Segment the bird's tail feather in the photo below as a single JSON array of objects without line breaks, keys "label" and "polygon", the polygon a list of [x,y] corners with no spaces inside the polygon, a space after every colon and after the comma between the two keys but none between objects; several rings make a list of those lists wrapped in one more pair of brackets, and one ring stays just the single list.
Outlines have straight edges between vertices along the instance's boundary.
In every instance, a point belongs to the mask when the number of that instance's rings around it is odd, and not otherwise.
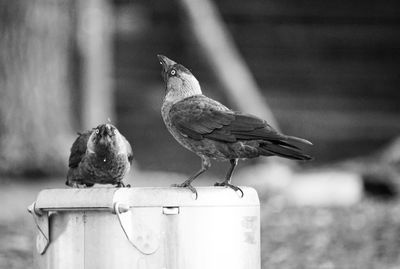
[{"label": "bird's tail feather", "polygon": [[264,143],[260,144],[259,151],[261,155],[269,156],[274,155],[290,159],[299,160],[309,160],[313,159],[310,155],[306,154],[303,152],[298,148],[285,142],[280,144]]},{"label": "bird's tail feather", "polygon": [[296,137],[294,136],[286,136],[286,139],[291,142],[294,142],[301,143],[309,145],[314,145],[311,142],[305,139]]}]

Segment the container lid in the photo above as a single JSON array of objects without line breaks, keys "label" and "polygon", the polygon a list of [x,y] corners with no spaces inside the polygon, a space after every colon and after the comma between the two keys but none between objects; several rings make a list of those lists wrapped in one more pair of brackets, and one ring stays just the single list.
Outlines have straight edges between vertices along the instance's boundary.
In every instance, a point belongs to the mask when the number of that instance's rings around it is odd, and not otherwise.
[{"label": "container lid", "polygon": [[118,202],[126,205],[130,207],[164,207],[187,206],[195,207],[202,206],[259,206],[259,199],[257,193],[253,188],[247,187],[239,187],[243,190],[244,196],[242,197],[232,189],[224,187],[197,187],[198,196],[197,200],[190,190],[184,188],[168,187],[115,188],[91,188],[79,189],[75,188],[65,189],[47,189],[43,190],[39,193],[34,208],[47,211],[70,210],[85,210],[96,209],[113,210],[114,204]]}]

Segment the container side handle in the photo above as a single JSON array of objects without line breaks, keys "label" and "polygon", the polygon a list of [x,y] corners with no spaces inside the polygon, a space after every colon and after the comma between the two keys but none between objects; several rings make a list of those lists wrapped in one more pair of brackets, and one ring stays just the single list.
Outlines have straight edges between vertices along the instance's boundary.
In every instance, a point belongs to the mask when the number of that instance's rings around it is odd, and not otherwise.
[{"label": "container side handle", "polygon": [[36,242],[36,248],[38,253],[42,255],[44,254],[50,243],[49,232],[49,221],[48,212],[42,211],[40,209],[36,208],[36,204],[34,201],[28,208],[28,212],[32,215],[38,231],[37,233]]},{"label": "container side handle", "polygon": [[131,212],[128,205],[123,204],[117,201],[114,205],[114,212],[117,216],[121,227],[124,233],[131,244],[133,246],[142,253],[146,255],[154,254],[159,247],[159,239],[154,232],[153,232],[139,223],[133,222]]}]

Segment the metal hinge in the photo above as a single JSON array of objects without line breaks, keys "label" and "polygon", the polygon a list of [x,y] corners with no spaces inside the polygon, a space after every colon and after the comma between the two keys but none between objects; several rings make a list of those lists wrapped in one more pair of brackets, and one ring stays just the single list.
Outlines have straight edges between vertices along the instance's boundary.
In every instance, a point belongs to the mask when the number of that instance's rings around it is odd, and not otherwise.
[{"label": "metal hinge", "polygon": [[50,242],[49,233],[49,221],[48,212],[39,210],[35,206],[35,202],[28,207],[29,214],[30,212],[33,217],[33,218],[38,229],[38,232],[36,238],[36,248],[38,253],[42,255],[43,254],[44,254]]}]

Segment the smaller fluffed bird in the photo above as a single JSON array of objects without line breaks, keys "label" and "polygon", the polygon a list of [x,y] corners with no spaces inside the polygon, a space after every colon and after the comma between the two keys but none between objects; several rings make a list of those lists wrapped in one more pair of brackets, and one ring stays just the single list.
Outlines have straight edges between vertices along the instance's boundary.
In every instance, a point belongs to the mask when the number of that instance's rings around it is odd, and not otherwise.
[{"label": "smaller fluffed bird", "polygon": [[133,155],[131,145],[124,136],[120,133],[116,127],[109,123],[105,123],[83,133],[79,134],[77,138],[72,145],[69,160],[69,169],[67,175],[66,186],[77,187],[81,186],[90,187],[96,184],[111,184],[120,187],[125,187],[122,180],[129,171],[133,160]]},{"label": "smaller fluffed bird", "polygon": [[162,117],[167,128],[176,140],[184,147],[198,155],[201,159],[201,169],[194,174],[181,184],[172,185],[178,187],[186,187],[197,195],[197,191],[191,184],[196,178],[210,168],[211,164],[210,159],[230,162],[230,167],[223,182],[217,182],[214,186],[226,186],[242,193],[241,189],[231,183],[231,177],[239,159],[255,158],[261,156],[277,156],[297,160],[309,160],[313,158],[305,153],[296,145],[301,144],[312,145],[312,143],[304,139],[279,133],[265,121],[253,115],[231,110],[222,104],[202,94],[200,84],[193,74],[185,67],[162,55],[157,55],[163,69],[161,73],[165,83],[165,94],[161,111]]}]

